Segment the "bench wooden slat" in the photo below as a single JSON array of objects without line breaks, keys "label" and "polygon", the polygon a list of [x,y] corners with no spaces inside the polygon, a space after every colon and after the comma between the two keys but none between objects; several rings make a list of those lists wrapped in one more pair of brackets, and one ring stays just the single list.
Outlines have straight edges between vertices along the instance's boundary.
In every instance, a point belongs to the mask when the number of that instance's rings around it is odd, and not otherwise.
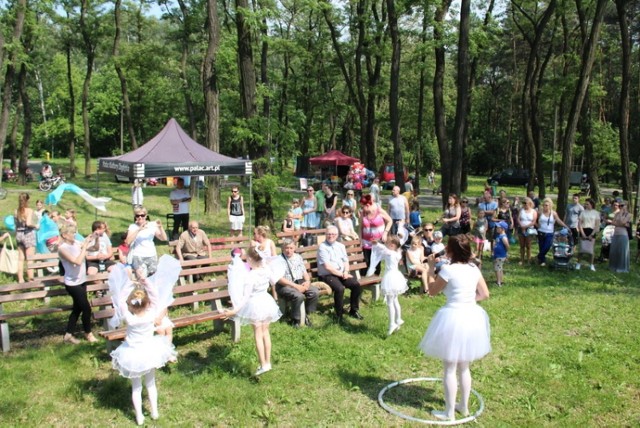
[{"label": "bench wooden slat", "polygon": [[29,316],[43,315],[47,314],[65,312],[72,309],[72,305],[65,305],[58,307],[53,307],[41,308],[25,311],[15,312],[0,314],[0,321],[4,321],[17,318]]}]

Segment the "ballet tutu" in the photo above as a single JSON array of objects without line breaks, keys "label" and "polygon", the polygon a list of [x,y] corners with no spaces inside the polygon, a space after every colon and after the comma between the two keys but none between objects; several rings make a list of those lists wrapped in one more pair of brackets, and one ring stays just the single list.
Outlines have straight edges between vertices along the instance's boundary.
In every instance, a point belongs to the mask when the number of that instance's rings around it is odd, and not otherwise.
[{"label": "ballet tutu", "polygon": [[242,230],[245,219],[244,215],[238,216],[231,215],[230,217],[229,215],[229,219],[231,226],[231,230]]},{"label": "ballet tutu", "polygon": [[281,311],[272,296],[265,291],[254,294],[250,297],[246,304],[241,307],[235,317],[242,325],[262,323],[263,322],[276,322],[282,315]]},{"label": "ballet tutu", "polygon": [[482,358],[491,351],[489,318],[484,309],[476,304],[456,304],[452,305],[446,305],[436,312],[422,340],[419,345],[419,349],[426,355],[450,362],[469,362]]},{"label": "ballet tutu", "polygon": [[408,290],[407,281],[403,274],[398,270],[392,270],[385,273],[381,282],[381,290],[383,295],[388,296],[396,296],[404,293]]},{"label": "ballet tutu", "polygon": [[136,342],[132,344],[126,341],[121,344],[117,349],[111,352],[112,362],[112,367],[119,371],[120,375],[126,378],[137,378],[141,377],[155,369],[163,367],[168,361],[177,358],[177,353],[173,345],[169,343],[167,336],[156,336],[150,337],[144,341]]}]

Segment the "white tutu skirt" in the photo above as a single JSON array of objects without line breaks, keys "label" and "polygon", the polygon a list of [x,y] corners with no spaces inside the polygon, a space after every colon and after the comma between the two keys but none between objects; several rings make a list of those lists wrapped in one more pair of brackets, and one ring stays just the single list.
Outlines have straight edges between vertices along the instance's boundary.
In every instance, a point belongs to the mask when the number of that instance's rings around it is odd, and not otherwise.
[{"label": "white tutu skirt", "polygon": [[383,278],[381,282],[381,290],[383,295],[388,296],[396,296],[404,293],[408,290],[407,281],[404,275],[398,270],[390,270],[384,274]]},{"label": "white tutu skirt", "polygon": [[155,335],[143,341],[137,342],[132,344],[126,341],[121,344],[117,349],[111,352],[112,362],[112,367],[119,371],[120,375],[126,378],[139,378],[155,369],[163,367],[168,361],[177,357],[177,353],[173,345],[169,343],[167,337]]},{"label": "white tutu skirt", "polygon": [[245,219],[244,215],[240,216],[229,216],[229,220],[231,225],[231,230],[242,230]]},{"label": "white tutu skirt", "polygon": [[475,304],[463,304],[465,305],[445,306],[436,312],[422,340],[419,345],[419,349],[426,355],[450,362],[469,362],[482,358],[491,351],[490,338],[490,327],[488,315],[483,308]]},{"label": "white tutu skirt", "polygon": [[282,315],[281,311],[272,296],[265,291],[252,295],[247,302],[238,312],[235,317],[242,325],[255,324],[265,322],[269,322],[269,323],[277,321]]}]

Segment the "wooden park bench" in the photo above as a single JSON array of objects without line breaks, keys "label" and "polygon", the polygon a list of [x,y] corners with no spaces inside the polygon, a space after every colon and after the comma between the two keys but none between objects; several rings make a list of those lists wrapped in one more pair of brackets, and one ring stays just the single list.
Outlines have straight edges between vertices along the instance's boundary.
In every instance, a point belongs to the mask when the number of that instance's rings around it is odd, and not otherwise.
[{"label": "wooden park bench", "polygon": [[[361,286],[372,293],[372,301],[377,301],[380,297],[380,283],[382,278],[376,275],[368,277],[363,277],[360,273],[361,269],[365,270],[367,268],[362,247],[359,240],[342,242],[345,246],[350,265],[350,273],[355,276]],[[301,255],[305,263],[305,267],[310,274],[312,282],[321,281],[318,277],[317,254],[319,246],[315,245],[304,247],[297,247],[296,252]],[[285,313],[287,301],[279,299],[278,303],[283,313]],[[303,302],[300,309],[301,317],[301,325],[303,325],[305,312]],[[321,295],[330,295],[331,292],[327,285],[325,289],[321,290]]]},{"label": "wooden park bench", "polygon": [[[51,297],[68,296],[64,286],[63,277],[59,275],[51,275],[53,276],[39,277],[27,283],[15,283],[0,285],[0,337],[3,352],[8,352],[10,348],[10,338],[9,321],[14,319],[65,312],[72,310],[71,297],[64,303],[58,298],[55,304],[51,304]],[[108,288],[106,281],[108,274],[106,272],[87,277],[87,292],[105,292]]]},{"label": "wooden park bench", "polygon": [[[230,298],[227,287],[228,283],[226,275],[228,265],[231,261],[231,255],[227,256],[181,262],[183,267],[178,284],[173,290],[175,300],[169,308],[169,317],[174,324],[175,328],[179,328],[199,323],[213,321],[214,332],[223,330],[225,321],[230,324],[231,335],[233,342],[238,342],[240,338],[240,323],[236,320],[223,320],[225,305]],[[99,332],[100,336],[107,338],[109,348],[113,341],[125,339],[126,333],[126,327],[120,327],[116,329],[108,329],[107,320],[115,314],[110,295],[92,300],[92,306],[99,308],[93,312],[94,319],[104,322],[104,331]],[[195,275],[202,275],[205,279],[198,281],[192,281]],[[201,304],[206,304],[206,308],[200,308]],[[210,278],[211,274],[216,277]]]}]

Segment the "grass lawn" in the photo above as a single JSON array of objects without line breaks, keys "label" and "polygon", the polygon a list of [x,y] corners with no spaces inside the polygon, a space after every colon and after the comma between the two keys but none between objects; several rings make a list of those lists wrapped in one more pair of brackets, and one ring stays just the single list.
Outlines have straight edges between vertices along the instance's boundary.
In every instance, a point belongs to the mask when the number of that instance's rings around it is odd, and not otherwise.
[{"label": "grass lawn", "polygon": [[[388,413],[377,404],[378,391],[391,382],[410,377],[441,377],[441,362],[423,357],[416,348],[433,314],[445,301],[443,296],[428,298],[417,293],[418,282],[412,281],[413,290],[400,299],[406,323],[399,332],[386,339],[387,307],[381,302],[363,304],[364,321],[348,320],[344,327],[333,323],[329,314],[332,299],[322,298],[320,312],[311,316],[315,327],[296,330],[282,322],[271,325],[274,370],[257,379],[250,377],[258,365],[250,327],[243,327],[240,344],[232,344],[227,333],[214,335],[208,323],[178,330],[174,341],[179,352],[179,362],[157,373],[161,417],[156,426],[407,426],[411,424]],[[580,426],[640,426],[640,358],[638,300],[640,286],[638,265],[634,263],[631,274],[611,274],[604,264],[596,265],[598,271],[559,271],[533,266],[517,266],[518,247],[514,247],[506,268],[505,287],[491,289],[491,298],[482,304],[491,318],[493,352],[472,366],[473,386],[484,398],[486,409],[477,422],[479,426],[497,427]],[[0,356],[0,426],[121,426],[134,424],[129,383],[114,372],[103,342],[75,347],[61,343],[66,314],[29,318],[10,322],[13,351]],[[415,383],[394,388],[385,395],[386,402],[400,411],[419,418],[429,418],[430,409],[443,407],[441,384]],[[105,192],[114,198],[105,217],[114,232],[123,231],[130,222],[129,185],[108,183]],[[167,187],[145,188],[145,201],[154,219],[168,211]],[[64,196],[62,208],[77,208],[86,233],[95,213],[79,198]],[[208,234],[226,234],[226,216],[202,219]],[[16,207],[16,193],[12,191],[0,207],[0,215],[7,215]],[[291,194],[278,193],[278,215],[284,213]],[[489,285],[495,281],[489,262],[482,269]],[[88,190],[92,185],[81,180],[75,183]],[[434,210],[424,216],[428,220],[437,215]],[[34,190],[32,202],[43,194]]]}]

